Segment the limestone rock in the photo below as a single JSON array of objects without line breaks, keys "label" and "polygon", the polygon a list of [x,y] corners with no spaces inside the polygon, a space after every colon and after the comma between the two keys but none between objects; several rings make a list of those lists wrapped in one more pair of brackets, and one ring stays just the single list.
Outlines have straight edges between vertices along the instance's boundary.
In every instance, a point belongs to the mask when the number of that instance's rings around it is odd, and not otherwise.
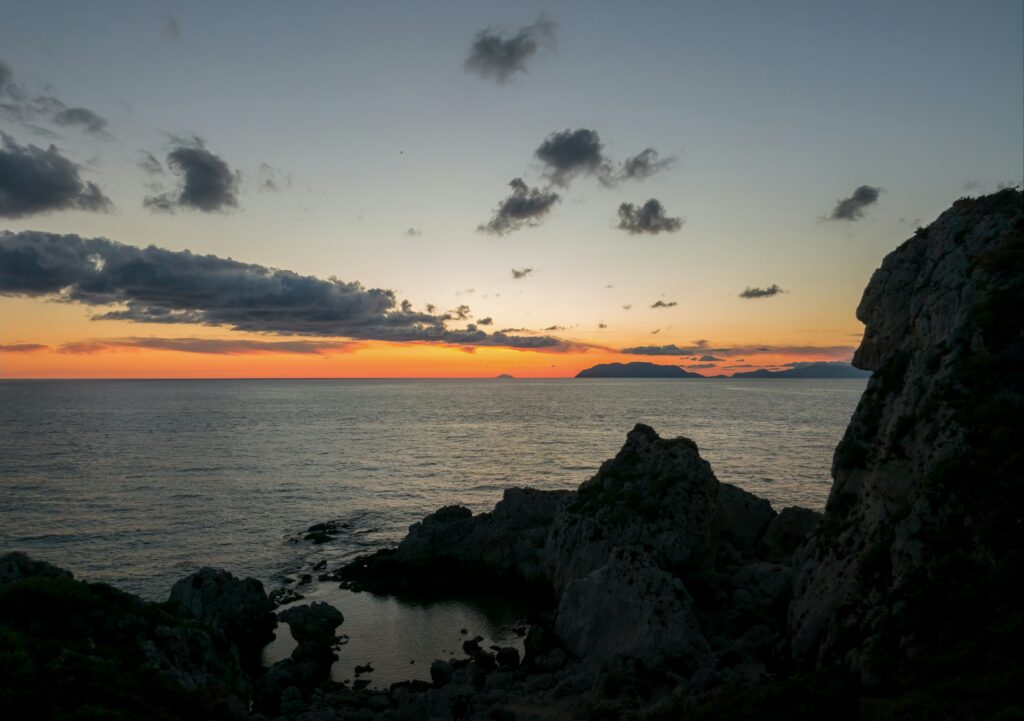
[{"label": "limestone rock", "polygon": [[620,655],[648,658],[662,656],[693,659],[709,650],[693,611],[693,603],[682,581],[657,566],[648,555],[633,548],[615,552],[611,560],[600,568],[570,583],[562,595],[556,619],[556,633],[574,655],[593,661],[604,661]]},{"label": "limestone rock", "polygon": [[875,371],[833,459],[834,483],[823,519],[809,543],[798,552],[799,569],[789,618],[795,655],[806,663],[843,664],[870,685],[892,678],[908,657],[908,649],[920,649],[946,634],[969,638],[987,606],[996,614],[1000,589],[1020,588],[1022,491],[1020,438],[1024,438],[1024,300],[1024,197],[1012,188],[980,199],[963,199],[886,257],[870,281],[856,314],[867,326],[853,364]]},{"label": "limestone rock", "polygon": [[551,584],[559,595],[572,582],[589,574],[609,562],[615,549],[642,545],[659,566],[679,572],[707,567],[713,559],[715,520],[718,507],[719,484],[706,461],[700,457],[695,443],[687,438],[663,439],[649,426],[638,424],[627,436],[626,443],[616,456],[603,464],[594,477],[580,486],[574,501],[562,508],[548,537],[547,560]]}]

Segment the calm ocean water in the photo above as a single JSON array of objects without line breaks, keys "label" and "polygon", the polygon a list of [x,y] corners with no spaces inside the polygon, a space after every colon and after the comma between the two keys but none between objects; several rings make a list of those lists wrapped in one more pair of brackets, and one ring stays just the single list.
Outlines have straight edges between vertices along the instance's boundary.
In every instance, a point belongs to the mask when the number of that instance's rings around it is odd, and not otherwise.
[{"label": "calm ocean water", "polygon": [[[511,484],[551,489],[574,488],[620,448],[627,431],[638,421],[649,423],[665,436],[683,434],[695,439],[721,481],[734,483],[770,499],[776,507],[797,504],[821,509],[828,494],[831,455],[866,384],[860,380],[617,380],[355,381],[61,381],[0,383],[0,550],[21,549],[70,569],[80,578],[105,581],[152,599],[164,599],[173,581],[203,565],[221,566],[277,586],[281,577],[323,557],[334,563],[402,537],[408,525],[440,505],[461,502],[476,510],[488,510]],[[316,547],[289,541],[311,524],[328,519],[346,519],[352,528],[334,543]]]}]

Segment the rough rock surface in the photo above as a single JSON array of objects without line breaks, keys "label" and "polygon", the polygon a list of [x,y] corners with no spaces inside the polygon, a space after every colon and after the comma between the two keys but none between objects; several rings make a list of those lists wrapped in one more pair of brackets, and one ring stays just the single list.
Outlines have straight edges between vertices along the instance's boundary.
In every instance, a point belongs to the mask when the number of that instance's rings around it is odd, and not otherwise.
[{"label": "rough rock surface", "polygon": [[[788,570],[772,575],[786,583],[773,583],[769,602],[749,572],[737,582],[756,587],[738,590],[732,579],[745,565],[759,560],[785,564],[797,541],[791,537],[808,526],[788,523],[789,536],[773,544],[770,552],[759,545],[777,515],[767,502],[734,486],[720,484],[692,441],[684,438],[663,439],[650,427],[640,424],[628,433],[623,448],[575,492],[550,492],[510,488],[492,513],[476,515],[460,506],[444,507],[413,526],[398,548],[359,558],[336,574],[358,588],[388,591],[401,590],[411,577],[440,586],[449,593],[472,580],[501,579],[512,586],[546,588],[556,610],[552,631],[572,655],[599,664],[624,656],[659,659],[658,663],[687,669],[717,663],[708,642],[707,629],[736,641],[755,628],[770,627],[772,640],[781,639],[790,578]],[[750,601],[741,612],[724,613],[733,592]],[[744,646],[744,653],[723,657],[725,665],[736,664],[752,647]]]},{"label": "rough rock surface", "polygon": [[224,570],[206,567],[176,582],[171,590],[169,601],[181,603],[198,621],[223,631],[230,641],[238,647],[243,661],[249,668],[258,663],[261,650],[269,641],[273,640],[276,621],[273,611],[274,605],[267,596],[260,581],[251,578],[239,579]]},{"label": "rough rock surface", "polygon": [[823,523],[800,553],[796,595],[789,612],[794,654],[808,664],[842,664],[872,685],[892,679],[905,663],[924,654],[943,638],[986,637],[983,628],[1002,614],[1008,588],[1021,588],[1022,520],[1021,441],[1024,437],[1024,254],[1024,203],[1021,192],[1011,189],[978,199],[963,199],[887,257],[871,279],[856,313],[867,329],[853,364],[875,371],[833,459],[834,480]]}]

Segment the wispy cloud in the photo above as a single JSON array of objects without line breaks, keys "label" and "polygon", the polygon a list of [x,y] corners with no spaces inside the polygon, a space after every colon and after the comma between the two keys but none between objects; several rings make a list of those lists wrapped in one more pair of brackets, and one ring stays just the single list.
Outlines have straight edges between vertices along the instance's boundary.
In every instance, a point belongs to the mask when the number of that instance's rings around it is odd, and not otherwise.
[{"label": "wispy cloud", "polygon": [[534,272],[534,268],[526,268],[518,269],[512,268],[511,273],[513,279],[522,279],[526,277]]},{"label": "wispy cloud", "polygon": [[651,304],[650,308],[667,308],[674,307],[678,305],[678,303],[674,301],[667,302],[659,300],[652,304]]},{"label": "wispy cloud", "polygon": [[771,297],[786,292],[775,283],[770,286],[766,287],[748,287],[739,294],[739,297],[745,299],[755,299]]},{"label": "wispy cloud", "polygon": [[65,343],[59,347],[58,352],[68,354],[91,354],[135,350],[158,350],[210,355],[298,354],[303,355],[327,355],[353,352],[363,346],[359,343],[348,341],[320,341],[304,340],[270,341],[243,339],[218,339],[181,337],[171,338],[149,337],[128,337],[123,338],[95,339]]},{"label": "wispy cloud", "polygon": [[12,344],[0,344],[0,352],[5,353],[32,353],[44,351],[50,348],[48,345],[35,343],[14,343]]}]

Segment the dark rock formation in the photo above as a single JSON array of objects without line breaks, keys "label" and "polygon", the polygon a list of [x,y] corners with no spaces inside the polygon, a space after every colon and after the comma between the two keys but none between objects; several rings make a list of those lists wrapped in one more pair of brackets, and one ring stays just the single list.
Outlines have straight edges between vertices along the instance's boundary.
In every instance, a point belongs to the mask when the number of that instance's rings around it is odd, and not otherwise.
[{"label": "dark rock formation", "polygon": [[240,665],[236,649],[220,631],[173,612],[174,608],[146,602],[105,585],[75,581],[68,572],[16,552],[0,557],[0,714],[12,719],[85,718],[166,720],[192,718],[233,720],[247,718],[249,683]]},{"label": "dark rock formation", "polygon": [[72,574],[47,562],[32,559],[22,552],[10,552],[0,557],[0,587],[12,584],[24,578],[73,578]]},{"label": "dark rock formation", "polygon": [[912,662],[962,643],[984,649],[1000,619],[1021,618],[1011,610],[1010,589],[1021,589],[1024,541],[1021,518],[1024,423],[1024,260],[1024,205],[1020,191],[1006,190],[981,199],[963,199],[887,257],[871,279],[856,313],[867,327],[854,364],[875,371],[834,457],[834,482],[822,526],[801,553],[795,598],[789,613],[795,655],[809,664],[845,666],[870,685],[891,682]]},{"label": "dark rock formation", "polygon": [[276,622],[273,612],[274,604],[266,595],[261,582],[253,578],[239,579],[224,570],[205,567],[176,582],[170,591],[169,602],[180,604],[199,621],[224,632],[228,639],[238,647],[244,664],[252,671],[258,669],[261,649],[273,639]]},{"label": "dark rock formation", "polygon": [[[781,639],[792,574],[785,564],[797,542],[791,537],[808,526],[791,522],[777,529],[769,549],[763,542],[777,515],[766,502],[736,487],[720,484],[690,439],[662,439],[649,426],[639,425],[630,432],[622,449],[574,493],[510,489],[492,513],[476,515],[459,506],[443,508],[413,526],[398,548],[358,559],[337,574],[356,587],[377,590],[404,590],[409,578],[422,587],[425,572],[436,589],[450,593],[465,589],[471,581],[500,579],[510,587],[545,587],[556,609],[551,626],[534,626],[526,640],[527,663],[536,664],[560,644],[575,657],[601,664],[622,656],[640,657],[654,663],[689,669],[746,662],[754,654],[776,653],[773,644]],[[739,651],[718,659],[708,641],[712,634],[736,641],[755,628],[774,643],[740,645]],[[463,649],[478,668],[492,670],[496,660],[470,640]]]}]

